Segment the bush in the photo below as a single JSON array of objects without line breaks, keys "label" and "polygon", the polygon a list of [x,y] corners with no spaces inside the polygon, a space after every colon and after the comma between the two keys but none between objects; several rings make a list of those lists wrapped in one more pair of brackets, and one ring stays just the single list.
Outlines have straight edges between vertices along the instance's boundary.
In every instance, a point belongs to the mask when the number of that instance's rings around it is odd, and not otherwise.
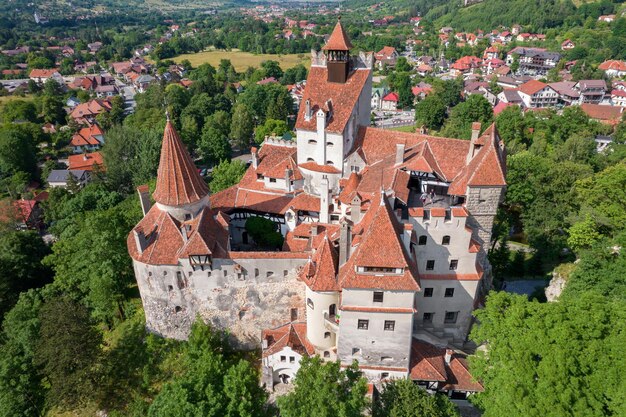
[{"label": "bush", "polygon": [[280,232],[276,231],[277,227],[273,221],[260,217],[249,217],[245,224],[245,229],[252,238],[259,246],[272,249],[278,249],[282,247],[284,238]]}]

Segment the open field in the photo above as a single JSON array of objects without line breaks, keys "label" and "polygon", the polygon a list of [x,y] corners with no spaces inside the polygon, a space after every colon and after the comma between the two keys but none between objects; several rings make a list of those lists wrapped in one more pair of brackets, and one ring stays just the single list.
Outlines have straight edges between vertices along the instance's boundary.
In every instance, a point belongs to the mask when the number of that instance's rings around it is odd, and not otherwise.
[{"label": "open field", "polygon": [[180,62],[186,59],[190,61],[194,68],[204,63],[208,63],[217,68],[221,59],[229,59],[238,72],[244,71],[249,67],[259,67],[262,61],[273,60],[278,62],[283,70],[293,67],[301,63],[308,67],[310,64],[310,54],[287,54],[283,55],[271,54],[261,54],[257,55],[247,52],[243,52],[235,49],[230,51],[222,50],[209,50],[197,53],[180,55],[172,59],[176,62]]},{"label": "open field", "polygon": [[32,100],[33,97],[29,95],[27,95],[23,97],[12,95],[8,95],[10,96],[0,96],[0,106],[5,103],[14,100]]}]

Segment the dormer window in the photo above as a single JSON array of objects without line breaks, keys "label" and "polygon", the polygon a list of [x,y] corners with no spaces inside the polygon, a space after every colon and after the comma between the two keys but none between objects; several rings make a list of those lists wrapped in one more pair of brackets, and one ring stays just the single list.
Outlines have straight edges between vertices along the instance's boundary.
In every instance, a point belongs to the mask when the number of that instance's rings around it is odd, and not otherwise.
[{"label": "dormer window", "polygon": [[262,181],[264,178],[265,177],[261,174],[257,174],[257,180],[258,180]]},{"label": "dormer window", "polygon": [[311,140],[308,140],[308,144],[316,145],[317,143],[317,141],[313,139],[309,139]]},{"label": "dormer window", "polygon": [[357,272],[362,273],[385,274],[402,274],[405,270],[402,268],[376,267],[368,267],[358,266],[360,267],[355,267],[357,268]]},{"label": "dormer window", "polygon": [[194,269],[198,268],[202,270],[205,270],[205,268],[211,269],[212,263],[212,259],[210,255],[189,255],[189,260],[191,265]]}]

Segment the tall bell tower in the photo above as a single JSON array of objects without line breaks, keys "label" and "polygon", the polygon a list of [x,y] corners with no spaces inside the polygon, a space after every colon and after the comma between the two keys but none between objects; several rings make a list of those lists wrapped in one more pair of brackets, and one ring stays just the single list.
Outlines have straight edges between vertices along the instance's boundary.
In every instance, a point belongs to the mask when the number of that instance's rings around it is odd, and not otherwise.
[{"label": "tall bell tower", "polygon": [[333,31],[326,44],[322,49],[326,55],[327,70],[328,76],[327,82],[346,83],[350,69],[350,51],[352,45],[342,26],[340,16]]}]

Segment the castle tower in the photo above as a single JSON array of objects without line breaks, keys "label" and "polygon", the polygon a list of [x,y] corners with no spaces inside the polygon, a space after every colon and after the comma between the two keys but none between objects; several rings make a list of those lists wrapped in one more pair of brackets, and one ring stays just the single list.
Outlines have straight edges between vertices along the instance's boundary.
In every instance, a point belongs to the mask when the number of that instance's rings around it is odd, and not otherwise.
[{"label": "castle tower", "polygon": [[179,221],[190,220],[198,215],[201,210],[209,205],[209,191],[207,185],[198,172],[190,156],[171,122],[168,117],[164,132],[157,178],[156,188],[153,197],[159,209],[167,212]]},{"label": "castle tower", "polygon": [[346,83],[350,69],[350,56],[349,52],[352,47],[351,43],[341,24],[341,17],[339,17],[336,25],[326,44],[322,49],[326,56],[328,75],[328,82]]}]

